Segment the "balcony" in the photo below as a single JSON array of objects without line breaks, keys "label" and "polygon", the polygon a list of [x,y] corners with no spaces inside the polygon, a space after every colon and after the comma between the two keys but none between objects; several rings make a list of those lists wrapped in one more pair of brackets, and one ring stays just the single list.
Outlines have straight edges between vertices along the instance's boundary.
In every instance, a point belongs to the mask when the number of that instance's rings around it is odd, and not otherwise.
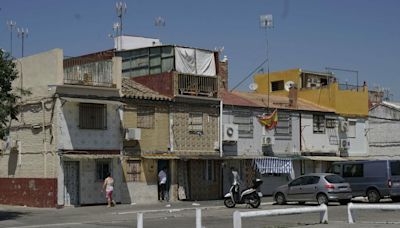
[{"label": "balcony", "polygon": [[93,62],[78,65],[70,64],[73,66],[64,67],[64,84],[75,85],[80,85],[100,87],[116,87],[113,83],[112,71],[113,63],[111,59],[109,60],[105,60]]},{"label": "balcony", "polygon": [[175,78],[176,78],[176,82],[174,88],[175,93],[181,95],[200,96],[214,98],[218,98],[218,78],[215,76],[204,76],[200,75],[186,74],[178,73]]}]

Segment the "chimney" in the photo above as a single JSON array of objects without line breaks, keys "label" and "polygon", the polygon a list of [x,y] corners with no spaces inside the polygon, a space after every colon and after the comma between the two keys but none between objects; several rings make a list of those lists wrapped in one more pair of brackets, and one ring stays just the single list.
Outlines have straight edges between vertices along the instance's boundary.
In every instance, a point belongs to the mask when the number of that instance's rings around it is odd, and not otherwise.
[{"label": "chimney", "polygon": [[298,92],[297,86],[295,84],[293,85],[289,88],[289,107],[297,108],[297,104]]},{"label": "chimney", "polygon": [[226,55],[225,55],[221,61],[219,61],[219,85],[220,89],[228,90],[228,59]]}]

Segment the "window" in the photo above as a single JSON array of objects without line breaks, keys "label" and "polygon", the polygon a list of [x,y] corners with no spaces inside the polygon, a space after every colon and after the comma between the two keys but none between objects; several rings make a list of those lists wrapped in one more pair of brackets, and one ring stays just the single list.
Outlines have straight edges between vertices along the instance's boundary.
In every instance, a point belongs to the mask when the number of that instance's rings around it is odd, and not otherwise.
[{"label": "window", "polygon": [[336,121],[335,119],[327,118],[326,119],[326,128],[335,128],[336,126]]},{"label": "window", "polygon": [[295,186],[304,185],[305,181],[305,178],[304,177],[300,177],[300,178],[294,180],[288,185],[293,186]]},{"label": "window", "polygon": [[346,181],[343,178],[337,175],[329,175],[325,176],[325,179],[330,183],[343,183]]},{"label": "window", "polygon": [[334,165],[329,168],[327,172],[336,174],[340,175],[340,165]]},{"label": "window", "polygon": [[275,81],[271,82],[271,91],[275,91],[284,90],[284,81],[282,80],[278,81]]},{"label": "window", "polygon": [[104,180],[107,176],[108,173],[111,173],[111,164],[110,160],[96,160],[96,178],[99,182],[100,181]]},{"label": "window", "polygon": [[306,176],[308,177],[304,177],[304,185],[318,184],[317,183],[319,182],[320,178],[321,177],[315,176]]},{"label": "window", "polygon": [[322,115],[313,115],[313,132],[316,133],[325,133],[325,117]]},{"label": "window", "polygon": [[390,161],[391,175],[396,176],[400,175],[400,161]]},{"label": "window", "polygon": [[343,165],[343,177],[363,177],[363,164],[345,164],[347,165]]},{"label": "window", "polygon": [[216,177],[215,179],[215,170],[214,161],[212,160],[207,160],[205,163],[206,167],[205,168],[205,180],[210,181],[215,181]]},{"label": "window", "polygon": [[276,134],[283,135],[291,135],[291,122],[290,113],[280,111],[279,113],[278,111],[278,121],[277,125],[275,129]]},{"label": "window", "polygon": [[127,160],[126,163],[126,182],[136,182],[140,180],[141,168],[141,161],[139,160]]},{"label": "window", "polygon": [[79,127],[82,129],[106,129],[107,127],[107,111],[106,106],[107,105],[103,104],[79,103]]},{"label": "window", "polygon": [[193,113],[189,113],[189,120],[188,124],[189,132],[192,133],[203,133],[203,113],[199,112],[191,112]]},{"label": "window", "polygon": [[138,128],[154,128],[155,110],[155,108],[154,107],[146,106],[142,106],[138,108],[137,113],[137,124]]},{"label": "window", "polygon": [[245,112],[237,112],[239,113],[234,113],[234,118],[233,122],[234,124],[238,124],[238,129],[239,137],[242,138],[252,138],[253,136],[253,119],[251,115],[251,113]]},{"label": "window", "polygon": [[349,122],[348,128],[347,137],[354,138],[356,137],[356,121],[349,121],[348,124]]}]

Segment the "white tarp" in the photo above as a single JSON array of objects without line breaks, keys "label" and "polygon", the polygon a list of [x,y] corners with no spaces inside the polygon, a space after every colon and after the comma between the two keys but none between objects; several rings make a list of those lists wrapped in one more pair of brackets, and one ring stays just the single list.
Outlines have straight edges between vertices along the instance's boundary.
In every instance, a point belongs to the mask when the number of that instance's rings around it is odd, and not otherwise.
[{"label": "white tarp", "polygon": [[216,68],[214,54],[213,52],[203,50],[199,50],[190,48],[175,47],[175,67],[178,72],[185,73],[203,75],[212,76],[216,75]]},{"label": "white tarp", "polygon": [[273,173],[284,173],[291,174],[293,171],[293,167],[291,159],[285,158],[281,158],[269,157],[267,158],[258,158],[253,160],[253,165],[260,174]]}]

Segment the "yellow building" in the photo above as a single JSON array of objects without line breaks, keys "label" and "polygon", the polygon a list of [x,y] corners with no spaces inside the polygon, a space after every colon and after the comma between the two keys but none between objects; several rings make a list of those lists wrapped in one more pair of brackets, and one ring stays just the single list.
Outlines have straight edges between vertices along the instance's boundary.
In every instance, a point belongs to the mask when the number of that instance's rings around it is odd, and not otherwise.
[{"label": "yellow building", "polygon": [[314,103],[321,106],[334,109],[339,115],[348,116],[357,116],[364,117],[368,115],[368,89],[365,84],[361,86],[356,85],[340,84],[332,72],[319,72],[307,71],[300,69],[292,69],[290,70],[282,71],[256,75],[254,76],[254,80],[257,85],[256,92],[265,94],[269,93],[275,95],[289,96],[289,91],[292,86],[298,88],[297,92],[295,96]]}]

